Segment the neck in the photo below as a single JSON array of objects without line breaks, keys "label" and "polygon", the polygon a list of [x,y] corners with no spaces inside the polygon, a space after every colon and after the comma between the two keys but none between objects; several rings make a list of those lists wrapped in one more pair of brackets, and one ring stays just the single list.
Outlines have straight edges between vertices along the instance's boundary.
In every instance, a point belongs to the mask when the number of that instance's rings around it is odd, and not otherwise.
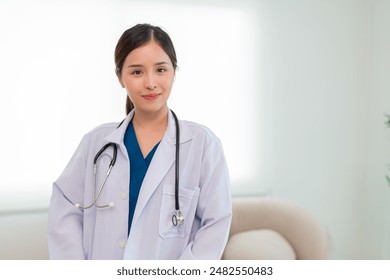
[{"label": "neck", "polygon": [[159,128],[166,127],[168,122],[168,108],[166,107],[165,109],[159,110],[160,111],[149,113],[151,112],[145,112],[137,110],[135,110],[135,113],[133,119],[133,125],[137,127],[154,129]]}]

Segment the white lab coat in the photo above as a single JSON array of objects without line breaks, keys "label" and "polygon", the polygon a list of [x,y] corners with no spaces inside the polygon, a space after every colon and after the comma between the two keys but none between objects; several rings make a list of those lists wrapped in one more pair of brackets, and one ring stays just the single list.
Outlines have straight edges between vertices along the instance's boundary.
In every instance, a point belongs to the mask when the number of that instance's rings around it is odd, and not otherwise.
[{"label": "white lab coat", "polygon": [[[115,123],[101,125],[84,136],[79,146],[63,172],[53,186],[53,191],[49,209],[48,232],[49,255],[51,259],[220,259],[228,238],[232,212],[231,206],[230,183],[227,166],[220,141],[210,130],[201,125],[185,121],[180,121],[180,207],[185,219],[184,225],[172,226],[172,216],[175,212],[174,180],[175,182],[175,123],[172,115],[169,111],[167,130],[154,155],[141,187],[133,219],[131,230],[128,237],[129,181],[129,159],[123,140],[126,129],[133,115],[132,111],[120,127]],[[91,204],[94,185],[93,180],[93,159],[102,146],[109,142],[117,143],[118,149],[117,159],[98,201],[100,205],[114,202],[114,207],[99,209],[95,207],[82,211],[73,205],[78,202],[83,206]],[[113,150],[111,146],[100,156],[97,166],[98,188],[107,171]]]}]

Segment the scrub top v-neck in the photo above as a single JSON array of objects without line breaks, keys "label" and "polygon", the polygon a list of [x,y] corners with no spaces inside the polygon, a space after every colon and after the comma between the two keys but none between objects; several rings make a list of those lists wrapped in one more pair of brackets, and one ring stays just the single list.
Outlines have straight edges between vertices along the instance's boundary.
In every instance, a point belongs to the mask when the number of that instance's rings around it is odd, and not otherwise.
[{"label": "scrub top v-neck", "polygon": [[158,142],[154,147],[145,158],[144,158],[138,142],[136,136],[133,124],[134,123],[130,122],[126,131],[124,138],[124,144],[125,144],[130,162],[130,168],[129,201],[128,231],[128,234],[130,231],[133,217],[139,193],[145,176],[151,161],[157,148],[159,144]]}]

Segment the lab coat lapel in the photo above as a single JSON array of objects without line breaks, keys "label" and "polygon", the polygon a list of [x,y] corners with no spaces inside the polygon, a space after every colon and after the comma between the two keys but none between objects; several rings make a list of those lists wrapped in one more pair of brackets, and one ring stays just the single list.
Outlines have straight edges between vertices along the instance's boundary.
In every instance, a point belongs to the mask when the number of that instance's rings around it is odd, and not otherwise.
[{"label": "lab coat lapel", "polygon": [[174,163],[175,159],[175,147],[166,141],[162,141],[159,146],[151,162],[143,181],[139,195],[132,223],[134,224],[138,222],[137,221],[142,211],[162,180]]},{"label": "lab coat lapel", "polygon": [[119,147],[126,159],[127,157],[127,150],[124,144],[124,135],[129,124],[134,115],[134,110],[132,110],[122,122],[119,127],[105,137],[105,140],[108,142],[116,143]]},{"label": "lab coat lapel", "polygon": [[[132,223],[134,224],[137,222],[140,215],[145,206],[169,170],[175,162],[176,133],[175,122],[171,113],[169,111],[168,126],[167,131],[159,145],[151,162],[142,184],[135,211]],[[183,143],[191,139],[191,135],[188,129],[180,123],[180,130],[181,135],[180,139],[180,143]]]}]

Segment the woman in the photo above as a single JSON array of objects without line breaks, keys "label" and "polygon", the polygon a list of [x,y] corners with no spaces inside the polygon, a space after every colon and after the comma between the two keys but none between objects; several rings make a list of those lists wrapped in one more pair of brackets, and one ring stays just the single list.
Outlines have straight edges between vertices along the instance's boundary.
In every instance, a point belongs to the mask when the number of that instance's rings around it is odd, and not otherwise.
[{"label": "woman", "polygon": [[[103,124],[85,135],[75,153],[58,180],[54,182],[49,211],[48,238],[50,259],[220,259],[227,241],[231,219],[230,185],[227,167],[220,140],[206,127],[188,121],[179,121],[177,130],[174,113],[168,109],[167,103],[174,80],[177,63],[174,47],[167,33],[158,27],[146,24],[139,24],[124,32],[115,49],[116,72],[121,86],[127,90],[127,116],[122,123]],[[178,206],[175,193],[176,164],[179,177]],[[116,159],[110,174],[106,176],[112,158]],[[180,143],[178,160],[176,158],[176,140]],[[109,146],[99,155],[99,150],[108,143],[114,143]],[[96,160],[96,183],[93,170]]]}]

